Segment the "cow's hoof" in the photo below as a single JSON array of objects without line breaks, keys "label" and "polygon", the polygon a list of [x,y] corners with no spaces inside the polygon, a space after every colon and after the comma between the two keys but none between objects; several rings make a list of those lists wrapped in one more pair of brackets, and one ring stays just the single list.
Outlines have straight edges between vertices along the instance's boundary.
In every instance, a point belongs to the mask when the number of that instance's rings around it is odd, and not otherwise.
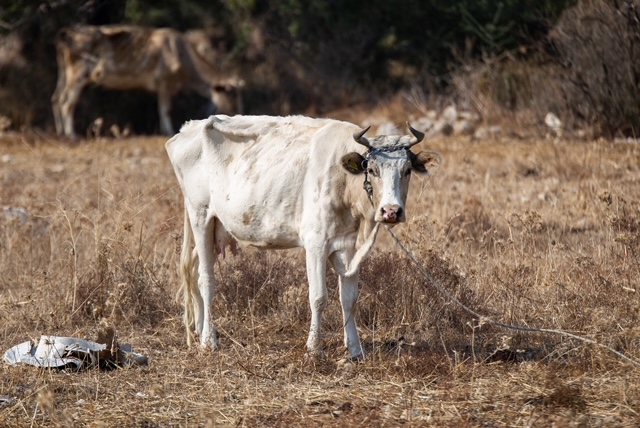
[{"label": "cow's hoof", "polygon": [[365,357],[364,353],[362,353],[355,356],[346,357],[339,360],[338,360],[337,364],[340,365],[346,365],[353,364],[364,361]]},{"label": "cow's hoof", "polygon": [[321,350],[317,350],[311,351],[307,350],[304,355],[305,360],[308,361],[313,362],[317,362],[323,359],[324,357],[324,352]]}]

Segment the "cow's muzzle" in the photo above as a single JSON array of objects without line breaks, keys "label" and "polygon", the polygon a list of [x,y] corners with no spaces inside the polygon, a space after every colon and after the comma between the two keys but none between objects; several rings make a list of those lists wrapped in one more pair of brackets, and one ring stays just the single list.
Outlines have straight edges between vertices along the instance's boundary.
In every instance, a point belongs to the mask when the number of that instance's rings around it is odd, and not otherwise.
[{"label": "cow's muzzle", "polygon": [[404,221],[404,215],[403,208],[396,204],[390,204],[382,207],[381,212],[383,222],[388,223],[395,223]]}]

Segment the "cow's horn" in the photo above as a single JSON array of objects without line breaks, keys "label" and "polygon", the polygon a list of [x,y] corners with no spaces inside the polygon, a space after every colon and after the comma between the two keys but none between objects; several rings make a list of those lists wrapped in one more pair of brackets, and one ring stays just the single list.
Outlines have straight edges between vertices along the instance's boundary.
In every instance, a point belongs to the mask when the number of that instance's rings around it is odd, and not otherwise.
[{"label": "cow's horn", "polygon": [[369,141],[364,137],[364,134],[369,130],[371,126],[368,126],[361,131],[353,134],[353,137],[356,142],[363,145],[368,148],[371,148]]},{"label": "cow's horn", "polygon": [[414,136],[411,140],[408,147],[410,147],[421,142],[424,138],[425,134],[413,128],[409,123],[410,122],[406,122],[408,127],[410,131],[413,135]]}]

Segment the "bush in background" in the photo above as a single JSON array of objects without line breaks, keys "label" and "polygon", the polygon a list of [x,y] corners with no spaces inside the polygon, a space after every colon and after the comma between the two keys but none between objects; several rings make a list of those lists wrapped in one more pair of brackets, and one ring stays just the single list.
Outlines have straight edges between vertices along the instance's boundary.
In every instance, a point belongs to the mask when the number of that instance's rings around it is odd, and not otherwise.
[{"label": "bush in background", "polygon": [[599,128],[600,133],[611,136],[618,134],[637,136],[640,125],[640,102],[637,95],[640,78],[640,64],[637,60],[640,55],[640,1],[635,0],[619,1],[583,1],[565,12],[552,32],[551,37],[557,60],[563,67],[565,83],[564,92],[571,115],[579,121],[592,124]]}]

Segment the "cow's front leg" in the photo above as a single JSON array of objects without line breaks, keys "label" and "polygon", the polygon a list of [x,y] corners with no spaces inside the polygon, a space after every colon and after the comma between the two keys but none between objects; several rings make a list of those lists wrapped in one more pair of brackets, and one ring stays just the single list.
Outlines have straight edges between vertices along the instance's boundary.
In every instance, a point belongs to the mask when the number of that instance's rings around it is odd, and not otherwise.
[{"label": "cow's front leg", "polygon": [[352,359],[360,359],[364,356],[355,320],[355,307],[359,293],[358,285],[359,279],[359,270],[350,276],[343,275],[347,270],[348,263],[353,257],[353,253],[350,257],[345,251],[331,254],[330,260],[334,268],[339,275],[339,290],[343,316],[344,340],[345,347],[347,348]]},{"label": "cow's front leg", "polygon": [[344,327],[344,342],[349,352],[352,359],[358,359],[364,356],[355,321],[355,307],[358,297],[359,291],[358,287],[359,273],[353,275],[348,277],[342,275],[339,277],[340,297],[343,315]]},{"label": "cow's front leg", "polygon": [[74,113],[85,84],[82,82],[78,84],[68,86],[59,94],[59,110],[58,114],[60,115],[64,136],[75,139],[76,135],[74,129]]},{"label": "cow's front leg", "polygon": [[326,256],[323,249],[314,249],[306,251],[306,257],[307,273],[309,285],[309,299],[311,310],[311,319],[309,336],[307,342],[307,350],[312,355],[320,354],[322,352],[321,325],[321,321],[322,313],[327,303],[328,297],[326,285]]}]

